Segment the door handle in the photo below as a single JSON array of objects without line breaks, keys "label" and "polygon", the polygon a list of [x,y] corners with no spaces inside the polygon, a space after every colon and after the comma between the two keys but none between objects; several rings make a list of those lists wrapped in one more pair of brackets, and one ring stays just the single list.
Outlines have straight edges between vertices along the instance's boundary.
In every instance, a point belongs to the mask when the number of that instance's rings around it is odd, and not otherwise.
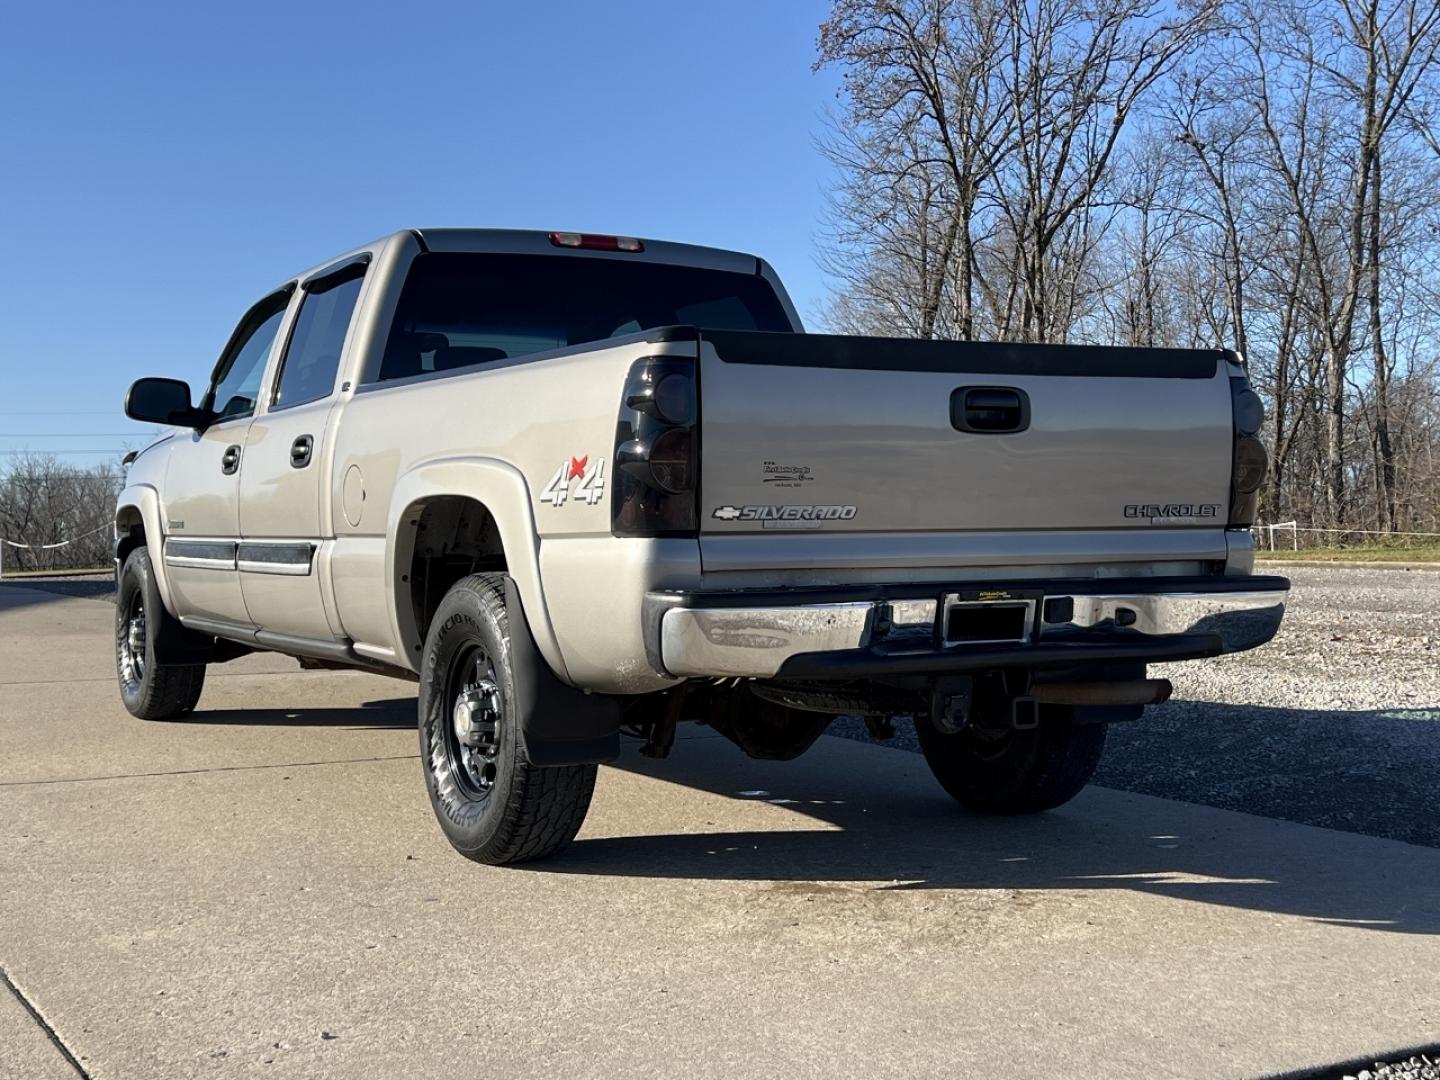
[{"label": "door handle", "polygon": [[238,470],[242,448],[238,445],[231,445],[225,449],[221,461],[222,473],[226,475],[232,475]]},{"label": "door handle", "polygon": [[955,390],[951,398],[951,425],[961,431],[986,434],[1011,433],[1027,430],[1030,420],[1030,405],[1027,393],[1016,388],[984,386],[980,387],[962,387]]},{"label": "door handle", "polygon": [[303,435],[296,438],[292,444],[290,452],[290,465],[295,468],[305,468],[310,462],[313,451],[314,441],[312,435]]}]

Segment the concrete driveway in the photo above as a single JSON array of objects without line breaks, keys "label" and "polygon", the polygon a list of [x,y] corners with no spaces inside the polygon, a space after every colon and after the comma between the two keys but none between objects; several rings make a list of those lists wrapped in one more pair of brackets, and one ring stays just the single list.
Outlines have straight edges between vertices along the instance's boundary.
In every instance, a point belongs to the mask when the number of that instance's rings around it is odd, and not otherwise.
[{"label": "concrete driveway", "polygon": [[142,724],[122,711],[113,682],[108,604],[9,587],[0,591],[0,1075],[6,1078],[223,1076],[474,1077],[770,1076],[1251,1077],[1440,1040],[1440,850],[1094,787],[1064,810],[1028,820],[980,820],[956,810],[913,754],[831,738],[795,764],[757,764],[698,728],[666,763],[630,757],[603,771],[589,821],[569,853],[530,869],[480,868],[451,853],[433,822],[418,771],[411,685],[357,674],[302,673],[284,658],[254,657],[213,670],[198,715],[184,723]]}]

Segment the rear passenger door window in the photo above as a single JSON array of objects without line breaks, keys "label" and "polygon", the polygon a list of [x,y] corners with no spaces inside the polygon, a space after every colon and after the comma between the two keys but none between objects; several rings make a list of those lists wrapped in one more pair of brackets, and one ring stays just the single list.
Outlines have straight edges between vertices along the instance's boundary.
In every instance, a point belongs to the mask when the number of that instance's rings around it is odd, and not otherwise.
[{"label": "rear passenger door window", "polygon": [[271,409],[281,409],[324,399],[333,392],[342,354],[363,280],[365,262],[357,262],[307,284],[275,385]]}]

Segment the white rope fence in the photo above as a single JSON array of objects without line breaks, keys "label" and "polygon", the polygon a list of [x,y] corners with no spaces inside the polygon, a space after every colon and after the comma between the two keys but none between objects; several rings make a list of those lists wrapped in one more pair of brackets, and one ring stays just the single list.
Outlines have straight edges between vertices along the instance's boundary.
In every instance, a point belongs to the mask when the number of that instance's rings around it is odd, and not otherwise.
[{"label": "white rope fence", "polygon": [[0,537],[0,580],[4,575],[4,552],[7,547],[23,550],[44,551],[52,550],[66,547],[75,542],[101,532],[109,531],[114,527],[108,523],[97,528],[60,542],[45,544],[27,544]]},{"label": "white rope fence", "polygon": [[1292,550],[1299,551],[1299,533],[1306,533],[1369,536],[1388,538],[1440,538],[1440,532],[1410,532],[1355,529],[1308,527],[1299,526],[1297,520],[1263,525],[1255,525],[1252,530],[1257,534],[1257,541],[1263,544],[1268,544],[1268,550],[1276,551],[1275,532],[1289,530],[1292,540]]}]

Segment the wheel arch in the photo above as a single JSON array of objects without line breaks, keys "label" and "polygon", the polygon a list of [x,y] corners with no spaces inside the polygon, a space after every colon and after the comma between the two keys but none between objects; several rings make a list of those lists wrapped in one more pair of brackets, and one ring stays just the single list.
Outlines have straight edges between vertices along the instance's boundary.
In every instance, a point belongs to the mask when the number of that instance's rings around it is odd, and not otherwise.
[{"label": "wheel arch", "polygon": [[143,544],[149,553],[152,570],[163,605],[172,616],[176,614],[163,556],[164,538],[159,493],[153,486],[146,484],[129,485],[118,495],[114,519],[115,551],[118,571],[131,551]]},{"label": "wheel arch", "polygon": [[411,670],[418,670],[427,625],[424,610],[417,610],[417,584],[413,579],[419,546],[422,559],[425,547],[424,531],[437,524],[458,529],[457,536],[473,544],[481,557],[499,556],[500,565],[488,568],[504,570],[512,579],[537,648],[559,678],[569,683],[569,676],[547,610],[539,568],[539,541],[534,524],[530,492],[524,476],[508,463],[489,457],[452,457],[424,463],[403,474],[394,486],[387,518],[385,563],[388,577],[388,605],[397,655]]}]

